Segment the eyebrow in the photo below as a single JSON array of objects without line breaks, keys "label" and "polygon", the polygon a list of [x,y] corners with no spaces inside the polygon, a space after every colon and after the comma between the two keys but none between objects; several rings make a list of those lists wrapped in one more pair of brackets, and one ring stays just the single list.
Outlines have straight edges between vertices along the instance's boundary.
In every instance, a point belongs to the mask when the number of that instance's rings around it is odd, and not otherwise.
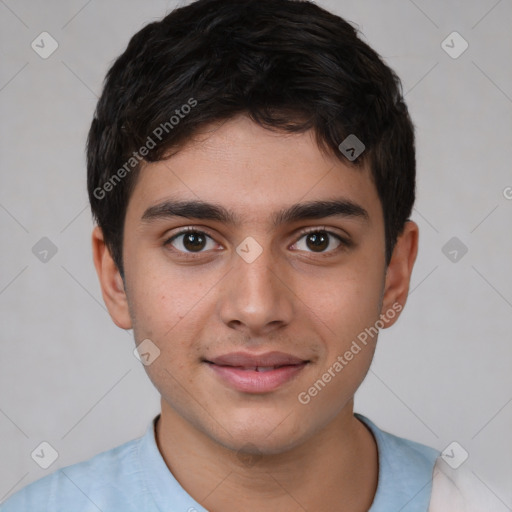
[{"label": "eyebrow", "polygon": [[[202,201],[166,200],[145,210],[141,220],[145,223],[177,217],[215,221],[236,226],[241,225],[241,219],[233,212],[220,205]],[[331,217],[358,218],[364,221],[369,222],[369,214],[362,206],[346,199],[336,199],[334,200],[324,200],[299,203],[274,213],[271,219],[275,227],[287,223],[291,223],[304,220],[311,220]]]}]

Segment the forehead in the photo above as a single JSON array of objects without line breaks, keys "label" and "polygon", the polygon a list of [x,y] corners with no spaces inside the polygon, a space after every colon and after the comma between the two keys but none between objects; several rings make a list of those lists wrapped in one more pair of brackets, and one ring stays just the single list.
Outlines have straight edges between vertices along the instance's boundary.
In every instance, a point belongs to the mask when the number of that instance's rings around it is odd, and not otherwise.
[{"label": "forehead", "polygon": [[296,134],[284,133],[263,128],[243,115],[204,128],[174,155],[165,160],[144,165],[139,174],[128,208],[128,215],[137,215],[140,220],[149,208],[157,206],[171,197],[175,200],[192,201],[221,205],[231,212],[238,223],[263,222],[275,224],[283,208],[293,205],[322,200],[342,200],[363,208],[370,218],[381,216],[381,205],[371,176],[366,166],[355,167],[321,150],[312,131]]}]

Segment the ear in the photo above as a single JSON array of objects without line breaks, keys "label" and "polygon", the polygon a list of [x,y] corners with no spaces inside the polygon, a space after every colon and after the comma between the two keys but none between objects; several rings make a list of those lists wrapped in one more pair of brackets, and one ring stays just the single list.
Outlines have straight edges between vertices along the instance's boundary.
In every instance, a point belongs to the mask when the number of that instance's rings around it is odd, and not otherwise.
[{"label": "ear", "polygon": [[391,260],[387,269],[382,303],[381,318],[387,328],[392,325],[398,320],[399,314],[405,305],[409,289],[411,275],[418,251],[419,229],[416,223],[412,221],[407,221],[401,234],[398,238],[392,254]]},{"label": "ear", "polygon": [[123,280],[117,267],[105,243],[102,231],[97,225],[92,232],[92,244],[94,264],[99,278],[103,298],[112,319],[117,326],[123,329],[131,329],[132,325]]}]

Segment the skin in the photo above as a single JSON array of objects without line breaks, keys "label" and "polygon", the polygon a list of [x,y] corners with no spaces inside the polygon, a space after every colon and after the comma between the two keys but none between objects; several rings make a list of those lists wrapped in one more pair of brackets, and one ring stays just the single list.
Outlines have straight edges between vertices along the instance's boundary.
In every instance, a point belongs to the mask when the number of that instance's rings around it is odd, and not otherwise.
[{"label": "skin", "polygon": [[[123,329],[133,328],[136,343],[149,338],[161,353],[145,370],[161,395],[162,412],[156,428],[157,445],[168,467],[186,491],[211,512],[332,510],[363,511],[370,507],[377,487],[378,459],[375,441],[369,430],[353,416],[353,397],[370,367],[377,337],[373,338],[306,406],[297,401],[299,393],[307,391],[350,346],[357,336],[397,304],[404,307],[418,246],[418,226],[409,220],[397,242],[388,268],[385,264],[385,243],[382,207],[368,169],[355,168],[320,150],[312,132],[288,134],[266,130],[242,116],[208,127],[169,159],[143,166],[128,205],[123,241],[124,283],[97,227],[93,233],[93,253],[104,299],[114,322]],[[234,390],[221,381],[201,359],[241,350],[260,353],[277,350],[311,361],[295,378],[270,393],[251,394]],[[240,216],[239,226],[211,220],[176,217],[141,220],[146,209],[170,198],[214,202]],[[352,201],[367,210],[368,218],[345,216],[302,220],[274,226],[271,215],[296,203],[339,198]],[[184,237],[168,240],[188,225],[210,236],[198,253],[183,244]],[[247,264],[235,250],[247,236],[253,237],[264,250],[256,260]],[[341,245],[333,235],[319,251],[301,231],[306,229],[337,234],[352,241],[350,246]],[[384,322],[386,327],[394,324],[399,314]]]}]

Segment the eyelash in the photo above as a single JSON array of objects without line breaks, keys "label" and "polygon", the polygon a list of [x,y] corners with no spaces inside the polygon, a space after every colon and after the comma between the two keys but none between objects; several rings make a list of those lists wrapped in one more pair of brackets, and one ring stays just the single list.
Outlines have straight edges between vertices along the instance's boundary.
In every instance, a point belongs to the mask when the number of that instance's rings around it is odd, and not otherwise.
[{"label": "eyelash", "polygon": [[[306,251],[310,254],[314,254],[318,257],[327,257],[343,249],[347,249],[353,245],[351,241],[343,237],[338,234],[328,230],[326,227],[317,227],[304,230],[299,233],[297,240],[293,245],[297,244],[301,239],[309,234],[321,232],[333,237],[339,241],[340,245],[336,248],[328,251],[316,253],[313,251]],[[204,231],[193,227],[187,227],[175,234],[163,243],[166,246],[171,245],[173,241],[179,237],[191,232],[203,235],[213,240],[213,237]],[[188,258],[198,258],[205,254],[208,251],[203,251],[195,253],[182,251],[178,249],[172,248],[178,253]]]},{"label": "eyelash", "polygon": [[351,247],[353,243],[347,238],[345,238],[338,234],[331,231],[325,226],[317,227],[310,228],[303,230],[299,233],[296,242],[292,245],[295,245],[303,238],[310,234],[315,233],[324,233],[340,242],[339,246],[333,249],[328,250],[323,252],[305,251],[309,254],[312,255],[316,258],[326,258],[331,257],[336,254]]}]

